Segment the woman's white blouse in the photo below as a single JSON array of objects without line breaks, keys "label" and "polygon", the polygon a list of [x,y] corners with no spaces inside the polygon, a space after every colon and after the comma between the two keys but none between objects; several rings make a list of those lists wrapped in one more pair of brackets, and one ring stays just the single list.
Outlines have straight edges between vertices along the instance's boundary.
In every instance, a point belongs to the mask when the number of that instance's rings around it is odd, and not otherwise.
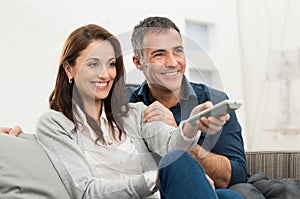
[{"label": "woman's white blouse", "polygon": [[[103,133],[104,143],[100,141],[95,142],[97,138],[95,134],[88,124],[85,124],[85,130],[76,132],[78,133],[78,141],[90,166],[94,172],[94,176],[105,182],[112,180],[119,180],[121,179],[126,180],[133,176],[143,174],[146,182],[151,191],[155,186],[157,171],[155,170],[153,171],[143,172],[143,168],[137,151],[132,141],[129,137],[124,134],[119,141],[114,140],[112,134],[112,129],[109,128],[108,121],[105,112],[103,108],[100,119],[101,129]],[[79,108],[77,109],[82,120],[84,119],[82,111]],[[117,127],[114,131],[118,132]]]}]

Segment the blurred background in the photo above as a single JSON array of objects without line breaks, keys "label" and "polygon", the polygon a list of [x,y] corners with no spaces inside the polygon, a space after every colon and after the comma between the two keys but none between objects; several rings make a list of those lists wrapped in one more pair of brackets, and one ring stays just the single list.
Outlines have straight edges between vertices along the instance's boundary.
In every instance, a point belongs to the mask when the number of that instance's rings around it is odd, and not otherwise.
[{"label": "blurred background", "polygon": [[35,124],[40,115],[48,109],[48,97],[54,86],[58,66],[59,56],[65,40],[69,33],[78,27],[90,23],[96,23],[106,28],[120,39],[124,53],[127,72],[127,82],[137,84],[143,81],[143,74],[136,70],[131,60],[132,54],[130,43],[131,30],[141,20],[149,16],[166,16],[175,22],[182,32],[188,65],[186,75],[192,81],[205,83],[212,87],[225,91],[230,98],[242,102],[244,106],[236,112],[243,129],[246,150],[300,150],[300,96],[299,92],[300,82],[300,0],[186,0],[182,2],[154,0],[148,1],[133,0],[129,1],[116,0],[112,1],[94,0],[0,0],[0,90],[1,94],[0,109],[0,126],[6,127],[20,125],[25,133],[35,133]]}]

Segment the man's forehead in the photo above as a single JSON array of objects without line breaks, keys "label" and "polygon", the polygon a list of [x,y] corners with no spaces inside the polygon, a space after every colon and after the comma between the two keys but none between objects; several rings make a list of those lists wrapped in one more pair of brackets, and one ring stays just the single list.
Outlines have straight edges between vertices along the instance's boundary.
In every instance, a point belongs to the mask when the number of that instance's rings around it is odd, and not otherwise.
[{"label": "man's forehead", "polygon": [[159,33],[152,33],[146,34],[143,40],[143,48],[146,49],[154,49],[171,50],[175,48],[182,47],[182,41],[180,36],[179,33],[174,30],[174,31],[163,32]]}]

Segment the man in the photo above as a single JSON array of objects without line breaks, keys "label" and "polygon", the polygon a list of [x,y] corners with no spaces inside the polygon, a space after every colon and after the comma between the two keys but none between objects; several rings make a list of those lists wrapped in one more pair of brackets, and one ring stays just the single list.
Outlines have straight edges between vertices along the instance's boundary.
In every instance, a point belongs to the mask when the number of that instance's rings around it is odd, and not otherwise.
[{"label": "man", "polygon": [[[163,120],[167,123],[174,126],[178,125],[181,120],[187,119],[193,107],[200,104],[209,101],[216,103],[228,98],[226,94],[220,91],[209,88],[205,85],[192,83],[188,81],[184,75],[186,67],[186,62],[181,34],[178,28],[172,21],[167,18],[161,17],[148,17],[135,26],[133,31],[131,40],[134,53],[133,61],[137,68],[144,73],[146,80],[143,84],[133,91],[129,102],[137,102],[141,101],[150,107],[145,111],[144,121],[159,120]],[[209,124],[215,118],[209,117],[208,118],[202,117],[200,120],[202,125],[201,132],[203,132],[196,147],[190,153],[202,166],[207,174],[212,178],[217,188],[226,188],[237,183],[246,182],[247,178],[247,168],[243,140],[241,133],[241,128],[237,120],[236,114],[234,112],[230,114],[230,119],[223,127],[222,131],[216,134],[209,134],[214,129],[210,129]]]},{"label": "man", "polygon": [[[159,120],[163,120],[167,123],[174,126],[178,125],[180,121],[188,118],[190,112],[194,106],[210,101],[215,104],[228,98],[225,93],[208,87],[202,84],[197,84],[189,82],[184,75],[186,64],[185,56],[180,32],[178,28],[170,19],[162,17],[148,17],[135,26],[133,32],[131,40],[134,53],[133,61],[137,68],[143,72],[146,79],[146,81],[129,95],[131,103],[140,101],[149,106],[144,115],[144,121]],[[233,111],[230,115],[230,119],[226,122],[221,131],[215,134],[214,129],[210,128],[210,124],[215,118],[200,118],[202,125],[201,131],[202,133],[197,146],[190,153],[200,164],[204,169],[208,176],[212,178],[216,188],[225,188],[229,187],[238,192],[245,198],[297,198],[300,182],[294,179],[280,179],[270,180],[261,173],[256,174],[250,177],[247,183],[247,167],[241,130],[235,113]]]}]

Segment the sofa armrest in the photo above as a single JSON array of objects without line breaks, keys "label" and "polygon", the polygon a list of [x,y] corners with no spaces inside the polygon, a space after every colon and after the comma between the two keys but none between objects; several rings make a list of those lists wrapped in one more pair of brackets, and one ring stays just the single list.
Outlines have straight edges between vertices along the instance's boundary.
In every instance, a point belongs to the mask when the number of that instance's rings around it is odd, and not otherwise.
[{"label": "sofa armrest", "polygon": [[300,151],[255,151],[251,152],[246,152],[248,171],[251,175],[258,172],[264,172],[269,179],[289,178],[293,178],[299,180],[300,180]]},{"label": "sofa armrest", "polygon": [[38,143],[33,134],[28,134],[22,133],[19,137],[11,136],[6,134],[0,133],[0,198],[11,198],[34,199],[54,199],[61,198],[68,199],[70,197],[61,180],[46,153],[39,143]]}]

